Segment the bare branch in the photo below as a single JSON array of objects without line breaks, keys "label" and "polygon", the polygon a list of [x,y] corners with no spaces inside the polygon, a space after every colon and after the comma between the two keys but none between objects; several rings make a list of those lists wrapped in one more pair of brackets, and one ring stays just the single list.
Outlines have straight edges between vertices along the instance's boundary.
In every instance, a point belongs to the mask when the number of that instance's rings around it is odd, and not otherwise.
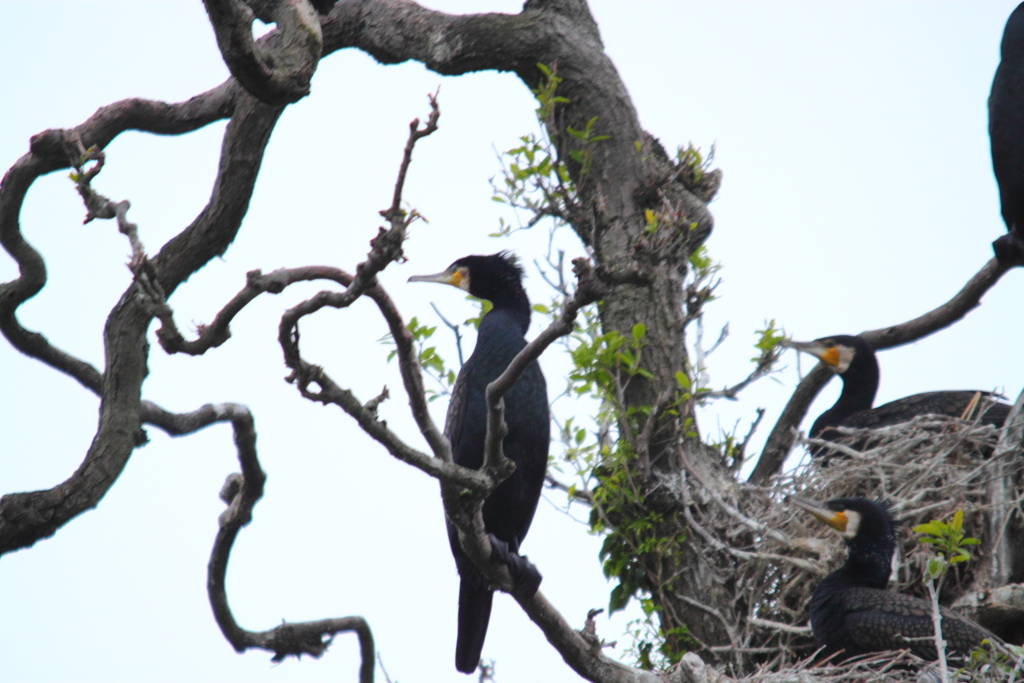
[{"label": "bare branch", "polygon": [[701,393],[698,398],[703,399],[725,398],[731,400],[737,400],[739,393],[754,382],[770,374],[774,365],[778,359],[781,351],[779,347],[775,347],[758,359],[755,369],[742,381],[732,386]]},{"label": "bare branch", "polygon": [[430,304],[432,308],[441,320],[454,334],[456,341],[457,351],[459,359],[460,368],[464,363],[462,347],[462,336],[458,326],[458,325],[449,322],[432,301]]},{"label": "bare branch", "polygon": [[351,617],[296,623],[283,623],[270,631],[254,632],[241,628],[234,619],[226,595],[225,579],[232,546],[240,530],[251,521],[252,509],[262,496],[266,476],[259,465],[256,449],[256,436],[252,415],[246,407],[236,404],[220,404],[212,407],[219,420],[230,420],[235,431],[235,441],[242,473],[229,475],[221,492],[221,499],[230,506],[219,518],[219,527],[208,567],[208,593],[215,618],[225,637],[238,653],[254,647],[274,652],[273,661],[280,661],[290,655],[298,657],[304,654],[319,657],[326,651],[337,633],[357,632],[361,647],[360,683],[373,683],[374,649],[372,633],[363,617]]},{"label": "bare branch", "polygon": [[101,109],[73,131],[48,131],[33,138],[30,151],[11,168],[0,185],[0,243],[17,260],[22,276],[0,286],[0,330],[16,348],[76,377],[101,397],[99,427],[83,462],[73,475],[53,489],[8,495],[0,499],[0,554],[28,546],[54,533],[69,520],[98,504],[122,471],[135,447],[146,441],[140,426],[142,421],[141,386],[146,374],[148,312],[139,300],[140,286],[136,281],[126,292],[108,317],[103,347],[108,364],[102,377],[92,367],[55,349],[40,335],[31,334],[19,325],[14,313],[19,305],[40,290],[46,281],[44,261],[21,237],[18,216],[29,186],[41,175],[72,164],[82,147],[102,149],[116,135],[129,128],[176,134],[194,129],[230,113],[232,120],[226,129],[218,177],[210,202],[193,224],[169,242],[151,262],[153,278],[167,294],[212,257],[223,252],[233,240],[247,209],[264,148],[281,110],[260,105],[236,89],[222,86],[180,105],[172,105],[130,99]]},{"label": "bare branch", "polygon": [[745,455],[749,444],[752,438],[760,424],[766,412],[765,408],[760,407],[756,409],[757,417],[753,420],[747,433],[735,452],[735,456],[730,466],[733,471],[738,471],[746,459]]},{"label": "bare branch", "polygon": [[[1009,266],[1001,265],[994,257],[948,302],[923,315],[902,324],[864,332],[860,336],[867,340],[876,350],[891,348],[915,341],[953,324],[979,305],[981,297],[1009,270]],[[799,384],[769,436],[758,463],[750,477],[750,483],[764,484],[779,471],[794,442],[793,428],[800,423],[817,394],[831,378],[833,374],[824,364],[819,363]]]},{"label": "bare branch", "polygon": [[[324,46],[319,17],[308,0],[275,0],[251,1],[248,5],[238,0],[204,0],[204,5],[215,33],[221,54],[231,74],[253,96],[270,105],[283,105],[295,102],[309,94],[311,79],[317,67]],[[266,23],[276,25],[276,30],[258,42],[254,41],[252,33],[253,20],[257,17]]]},{"label": "bare branch", "polygon": [[[585,489],[581,490],[578,488],[571,491],[571,498],[588,505],[593,505],[593,494],[589,491]],[[570,492],[570,487],[557,479],[549,473],[545,475],[545,481],[549,488],[559,490],[569,494]]]},{"label": "bare branch", "polygon": [[605,683],[662,683],[662,679],[654,673],[633,669],[602,654],[600,646],[590,641],[579,631],[573,629],[539,591],[527,603],[516,598],[530,619],[541,628],[547,639],[558,651],[566,662],[578,673],[589,680]]},{"label": "bare branch", "polygon": [[410,134],[407,141],[394,190],[393,201],[390,208],[379,212],[383,217],[393,223],[404,218],[401,205],[405,180],[412,158],[412,152],[417,141],[430,135],[437,130],[440,112],[437,101],[437,93],[428,96],[431,107],[431,112],[423,129],[419,128],[420,119],[414,119],[410,124]]},{"label": "bare branch", "polygon": [[782,631],[799,635],[811,635],[811,628],[808,626],[795,626],[769,620],[762,619],[755,617],[751,617],[746,621],[752,625],[774,630]]},{"label": "bare branch", "polygon": [[81,125],[71,130],[52,129],[33,136],[29,153],[20,158],[6,173],[0,185],[0,243],[18,264],[19,278],[0,285],[0,331],[16,349],[71,377],[96,394],[101,392],[102,374],[93,366],[51,345],[45,336],[22,328],[16,317],[16,310],[23,302],[36,295],[47,283],[46,271],[42,256],[25,241],[20,232],[19,215],[27,192],[38,177],[57,170],[71,167],[85,149],[102,149],[121,133],[128,130],[146,131],[158,134],[179,134],[193,131],[219,119],[232,116],[240,90],[229,82],[182,103],[172,104],[140,99],[124,100],[101,108]]},{"label": "bare branch", "polygon": [[[407,218],[400,209],[402,187],[415,142],[436,130],[438,112],[436,99],[431,97],[432,112],[426,127],[420,130],[417,119],[412,124],[391,207],[381,212],[392,224],[389,230],[381,229],[373,240],[366,260],[359,264],[355,278],[339,270],[333,271],[333,278],[347,288],[344,293],[322,292],[286,312],[279,325],[279,342],[284,352],[286,365],[294,371],[287,379],[295,384],[307,399],[338,404],[357,420],[363,429],[387,448],[391,454],[435,477],[446,477],[474,491],[489,491],[488,478],[479,472],[455,466],[452,462],[450,445],[437,428],[430,416],[424,392],[422,376],[411,335],[394,305],[376,280],[376,274],[392,262],[403,259],[402,247],[409,222],[415,218],[415,214]],[[325,307],[345,308],[363,294],[373,299],[387,322],[398,353],[399,365],[414,417],[421,432],[434,453],[435,459],[406,445],[377,418],[376,411],[367,410],[349,391],[336,386],[322,369],[303,360],[299,351],[298,320]],[[308,391],[313,382],[321,388],[319,392]]]}]

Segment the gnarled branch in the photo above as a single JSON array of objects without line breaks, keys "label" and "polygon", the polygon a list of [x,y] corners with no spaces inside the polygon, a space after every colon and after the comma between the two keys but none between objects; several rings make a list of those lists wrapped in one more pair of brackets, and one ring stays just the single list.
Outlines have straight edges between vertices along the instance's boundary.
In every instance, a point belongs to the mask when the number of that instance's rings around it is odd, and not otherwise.
[{"label": "gnarled branch", "polygon": [[254,632],[241,628],[234,619],[226,595],[226,573],[232,547],[240,530],[251,521],[252,509],[262,496],[266,477],[259,464],[256,448],[256,435],[252,416],[246,407],[236,404],[220,404],[211,407],[219,420],[229,420],[232,424],[242,473],[228,476],[221,493],[221,498],[230,507],[220,515],[219,527],[208,566],[208,593],[215,618],[225,637],[238,653],[254,647],[274,652],[273,661],[280,661],[290,655],[298,657],[304,654],[319,657],[326,651],[337,633],[355,631],[359,637],[361,649],[360,683],[372,683],[375,660],[372,632],[363,617],[350,617],[295,623],[284,623],[265,632]]},{"label": "gnarled branch", "polygon": [[[204,0],[204,4],[213,27],[221,54],[232,75],[251,95],[268,104],[281,105],[293,103],[309,94],[310,82],[318,64],[323,46],[320,19],[309,0],[272,0],[250,1],[248,5],[239,0]],[[276,25],[276,30],[258,43],[252,37],[252,22],[257,17],[266,23]]]}]

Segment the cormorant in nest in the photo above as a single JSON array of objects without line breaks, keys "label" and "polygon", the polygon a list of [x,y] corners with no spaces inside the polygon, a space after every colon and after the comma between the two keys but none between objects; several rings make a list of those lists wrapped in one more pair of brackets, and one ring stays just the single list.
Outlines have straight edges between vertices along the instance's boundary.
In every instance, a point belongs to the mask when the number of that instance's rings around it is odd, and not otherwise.
[{"label": "cormorant in nest", "polygon": [[1004,265],[1024,265],[1024,2],[1011,13],[1006,24],[1001,45],[1001,60],[995,74],[989,99],[989,128],[993,168],[999,188],[1002,214],[1009,233],[992,242],[997,259]]},{"label": "cormorant in nest", "polygon": [[[938,659],[934,641],[930,639],[934,634],[931,603],[927,600],[885,590],[891,571],[891,564],[896,545],[894,524],[886,505],[863,498],[839,498],[821,504],[790,496],[789,500],[835,529],[847,542],[849,553],[845,564],[822,580],[813,592],[810,602],[810,622],[815,639],[825,656],[836,655],[836,660],[878,651],[908,649],[925,660]],[[975,622],[948,609],[941,608],[943,637],[947,642],[947,656],[964,658],[985,639],[998,644],[998,638]]]},{"label": "cormorant in nest", "polygon": [[[464,467],[478,469],[483,463],[487,420],[486,387],[503,373],[511,361],[526,345],[525,337],[532,311],[521,281],[523,272],[512,254],[503,252],[487,256],[468,256],[457,260],[441,274],[411,277],[409,281],[436,282],[457,286],[475,297],[490,301],[494,307],[481,318],[475,350],[461,369],[453,389],[444,431],[451,444],[454,462]],[[514,580],[532,596],[542,579],[534,566],[518,553],[534,515],[545,477],[550,440],[550,416],[545,381],[537,362],[532,362],[504,397],[504,417],[509,431],[503,442],[503,454],[517,464],[514,472],[497,487],[484,502],[482,515],[497,557],[508,566]],[[456,527],[448,525],[450,544],[461,579],[459,599],[456,669],[471,674],[478,666],[490,616],[494,590],[461,548]]]},{"label": "cormorant in nest", "polygon": [[[817,418],[810,429],[809,436],[813,438],[836,439],[839,435],[831,427],[877,428],[906,422],[918,415],[931,414],[970,418],[968,408],[980,398],[991,399],[992,393],[966,390],[936,391],[912,395],[872,408],[879,384],[879,366],[873,349],[867,341],[858,336],[838,335],[805,342],[782,340],[781,345],[811,354],[840,376],[843,382],[843,389],[837,402]],[[988,406],[981,418],[982,423],[1001,427],[1005,421],[1011,406],[1004,403],[995,403]],[[815,456],[822,451],[820,447],[810,450]]]}]

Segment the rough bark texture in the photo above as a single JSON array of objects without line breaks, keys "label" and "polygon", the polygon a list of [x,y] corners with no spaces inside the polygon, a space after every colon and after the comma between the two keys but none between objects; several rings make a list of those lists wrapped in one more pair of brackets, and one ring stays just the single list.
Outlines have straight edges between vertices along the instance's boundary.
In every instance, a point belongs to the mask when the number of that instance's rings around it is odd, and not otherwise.
[{"label": "rough bark texture", "polygon": [[[528,0],[520,14],[445,15],[404,0],[342,0],[318,24],[306,0],[241,3],[237,0],[205,1],[226,63],[236,78],[186,102],[175,104],[130,99],[104,107],[76,129],[46,131],[32,138],[31,150],[7,172],[0,187],[0,244],[19,263],[19,278],[0,285],[0,330],[15,348],[78,380],[102,399],[97,433],[77,472],[51,490],[9,494],[0,499],[0,554],[28,547],[101,501],[145,437],[141,426],[151,424],[180,435],[217,421],[232,421],[243,472],[225,488],[226,511],[210,563],[210,596],[218,623],[235,648],[264,647],[282,655],[323,652],[323,635],[355,629],[364,645],[363,680],[372,679],[372,641],[367,624],[356,618],[300,624],[261,634],[245,631],[233,621],[222,582],[232,543],[263,491],[252,416],[237,407],[206,406],[188,414],[172,414],[141,398],[149,353],[145,332],[155,316],[165,325],[158,335],[167,350],[200,353],[227,340],[229,319],[262,291],[279,291],[292,282],[317,278],[343,283],[347,292],[320,295],[285,313],[279,336],[294,382],[307,399],[339,405],[394,455],[441,480],[446,507],[466,536],[466,549],[497,587],[514,593],[507,571],[488,566],[489,546],[479,515],[480,501],[508,472],[500,466],[473,473],[451,464],[450,448],[428,416],[411,342],[400,316],[375,281],[375,274],[400,256],[405,220],[398,209],[401,179],[389,222],[354,277],[329,269],[250,274],[250,285],[232,301],[200,340],[187,343],[175,329],[168,301],[180,284],[230,247],[245,217],[266,145],[284,106],[304,96],[319,59],[343,48],[361,49],[386,65],[415,59],[439,74],[453,75],[482,70],[514,71],[527,88],[536,89],[544,77],[538,63],[556,70],[564,99],[544,125],[572,178],[575,194],[568,220],[597,263],[581,265],[580,288],[600,293],[602,330],[628,336],[638,322],[646,326],[643,366],[651,377],[634,376],[623,386],[621,430],[641,457],[623,464],[636,484],[640,510],[660,513],[658,533],[675,539],[685,530],[690,537],[677,554],[644,553],[639,559],[662,622],[674,650],[696,643],[710,657],[735,645],[735,626],[745,621],[749,607],[706,555],[702,543],[682,519],[704,519],[701,510],[722,503],[715,495],[736,483],[717,452],[700,442],[688,403],[678,406],[679,417],[659,419],[676,388],[676,372],[689,373],[684,337],[688,257],[709,235],[714,224],[707,207],[720,179],[702,184],[642,129],[627,90],[602,45],[599,30],[584,0]],[[211,200],[196,219],[151,258],[136,258],[137,278],[109,315],[104,335],[106,362],[102,372],[58,349],[18,323],[17,308],[46,285],[45,261],[21,236],[18,213],[33,182],[46,173],[81,165],[88,149],[101,150],[126,129],[176,136],[229,117]],[[375,414],[383,395],[364,404],[301,358],[295,323],[324,306],[344,307],[363,294],[376,301],[395,338],[415,417],[433,452],[430,456],[405,446]],[[593,681],[647,681],[656,677],[605,658],[593,634],[573,630],[539,592],[530,599],[516,598],[574,670]],[[905,343],[961,318],[1006,269],[990,264],[944,309],[907,324],[864,334],[879,348]],[[804,381],[773,434],[753,478],[764,484],[778,471],[793,442],[790,432],[827,378],[817,369]],[[249,32],[253,14],[277,21],[279,29],[255,42]],[[562,320],[543,335],[545,345],[572,327],[569,305]],[[585,143],[567,131],[586,129],[591,121],[599,143]],[[657,213],[664,224],[652,236],[647,211]],[[523,353],[521,366],[543,349],[533,343]],[[732,540],[753,543],[750,530]]]}]

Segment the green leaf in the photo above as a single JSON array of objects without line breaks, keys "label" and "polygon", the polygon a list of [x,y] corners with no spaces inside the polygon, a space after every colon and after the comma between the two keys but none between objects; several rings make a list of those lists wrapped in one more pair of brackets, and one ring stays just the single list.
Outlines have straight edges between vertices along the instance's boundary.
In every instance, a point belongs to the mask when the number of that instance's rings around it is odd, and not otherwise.
[{"label": "green leaf", "polygon": [[675,374],[675,378],[680,387],[688,391],[691,387],[691,382],[689,377],[682,371],[677,371]]},{"label": "green leaf", "polygon": [[946,526],[940,522],[936,521],[931,522],[919,525],[913,528],[913,533],[922,533],[940,537],[944,534]]},{"label": "green leaf", "polygon": [[925,576],[929,579],[937,579],[944,573],[946,566],[946,562],[940,558],[934,557],[928,560]]},{"label": "green leaf", "polygon": [[633,326],[631,331],[633,337],[636,342],[638,342],[645,336],[647,327],[642,323],[638,323]]},{"label": "green leaf", "polygon": [[964,513],[962,509],[956,511],[953,518],[951,525],[953,531],[958,532],[962,531]]}]

